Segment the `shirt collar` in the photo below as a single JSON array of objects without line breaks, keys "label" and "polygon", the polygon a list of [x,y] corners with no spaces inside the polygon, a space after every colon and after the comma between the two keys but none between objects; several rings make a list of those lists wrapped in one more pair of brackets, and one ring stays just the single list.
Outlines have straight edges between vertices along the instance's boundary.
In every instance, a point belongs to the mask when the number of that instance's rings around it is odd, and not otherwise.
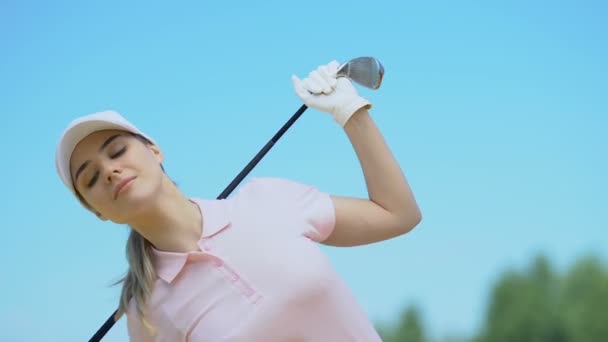
[{"label": "shirt collar", "polygon": [[[203,226],[201,239],[199,239],[198,243],[199,247],[203,241],[217,234],[230,224],[230,218],[227,206],[226,200],[210,200],[194,198],[190,201],[197,204],[203,216]],[[170,252],[158,250],[152,246],[152,250],[154,257],[154,264],[157,275],[167,283],[171,283],[183,268],[187,260],[190,253]]]}]

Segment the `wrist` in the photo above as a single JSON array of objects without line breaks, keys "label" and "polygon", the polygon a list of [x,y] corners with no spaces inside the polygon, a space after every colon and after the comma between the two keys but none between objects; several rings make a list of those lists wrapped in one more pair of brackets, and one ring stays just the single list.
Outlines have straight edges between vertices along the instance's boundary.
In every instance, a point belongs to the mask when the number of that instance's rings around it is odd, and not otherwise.
[{"label": "wrist", "polygon": [[359,112],[363,110],[366,112],[373,106],[367,99],[357,96],[352,100],[345,105],[340,107],[338,111],[334,115],[334,119],[341,127],[345,127],[345,126],[352,116]]},{"label": "wrist", "polygon": [[366,124],[371,118],[370,114],[366,107],[362,107],[353,113],[350,118],[345,124],[343,128],[346,132],[351,132],[361,126]]}]

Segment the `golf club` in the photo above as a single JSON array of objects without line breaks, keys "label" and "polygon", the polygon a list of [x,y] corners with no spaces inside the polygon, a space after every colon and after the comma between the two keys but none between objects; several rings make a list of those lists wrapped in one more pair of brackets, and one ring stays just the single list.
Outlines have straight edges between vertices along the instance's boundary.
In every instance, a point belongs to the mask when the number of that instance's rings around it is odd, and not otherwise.
[{"label": "golf club", "polygon": [[[384,73],[384,69],[381,63],[375,57],[360,57],[351,60],[341,65],[337,72],[337,77],[345,77],[358,84],[367,88],[374,89],[378,89],[381,85]],[[283,135],[299,118],[304,113],[308,107],[306,105],[302,105],[265,145],[233,180],[216,199],[225,199],[240,183],[268,152]],[[122,316],[122,312],[118,313],[118,308],[106,321],[88,342],[99,342]]]}]

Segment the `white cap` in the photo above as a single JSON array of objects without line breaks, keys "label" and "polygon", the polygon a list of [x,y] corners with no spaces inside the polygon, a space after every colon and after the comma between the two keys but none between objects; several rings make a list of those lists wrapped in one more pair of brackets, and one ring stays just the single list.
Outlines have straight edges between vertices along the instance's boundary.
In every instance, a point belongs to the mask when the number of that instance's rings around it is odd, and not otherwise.
[{"label": "white cap", "polygon": [[76,146],[82,139],[95,132],[103,130],[114,129],[127,131],[144,137],[154,143],[154,140],[149,137],[115,111],[103,111],[80,117],[74,120],[69,124],[60,137],[56,152],[56,157],[55,161],[57,171],[64,184],[74,193],[74,189],[70,169],[70,162],[71,156]]}]

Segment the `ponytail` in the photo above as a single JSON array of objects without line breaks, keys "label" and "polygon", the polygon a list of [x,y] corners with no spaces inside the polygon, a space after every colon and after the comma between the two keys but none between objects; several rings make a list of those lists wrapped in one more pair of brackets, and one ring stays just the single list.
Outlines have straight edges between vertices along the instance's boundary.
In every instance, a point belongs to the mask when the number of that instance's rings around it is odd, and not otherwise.
[{"label": "ponytail", "polygon": [[145,308],[147,301],[151,295],[156,276],[156,272],[153,263],[152,244],[132,228],[126,246],[126,255],[129,267],[127,275],[117,283],[123,283],[118,311],[127,313],[129,307],[129,303],[132,297],[135,302],[136,311],[141,319],[142,324],[149,330],[153,329],[146,319]]}]

